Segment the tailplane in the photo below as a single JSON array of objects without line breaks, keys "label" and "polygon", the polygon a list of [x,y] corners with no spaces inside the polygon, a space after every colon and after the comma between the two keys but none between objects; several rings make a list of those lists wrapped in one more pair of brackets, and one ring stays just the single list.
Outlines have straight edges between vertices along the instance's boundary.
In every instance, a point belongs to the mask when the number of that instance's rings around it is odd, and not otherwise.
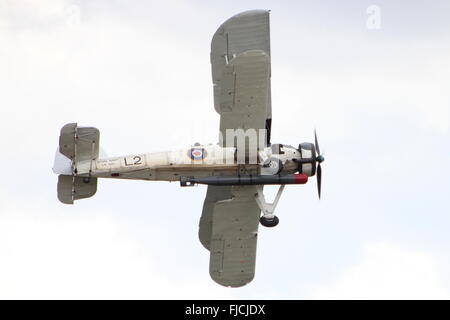
[{"label": "tailplane", "polygon": [[78,127],[76,123],[68,123],[61,129],[59,141],[59,148],[56,153],[53,171],[59,175],[57,188],[58,198],[62,203],[71,204],[76,200],[91,197],[96,193],[97,187],[97,178],[91,176],[94,161],[99,157],[99,130],[92,127]]}]

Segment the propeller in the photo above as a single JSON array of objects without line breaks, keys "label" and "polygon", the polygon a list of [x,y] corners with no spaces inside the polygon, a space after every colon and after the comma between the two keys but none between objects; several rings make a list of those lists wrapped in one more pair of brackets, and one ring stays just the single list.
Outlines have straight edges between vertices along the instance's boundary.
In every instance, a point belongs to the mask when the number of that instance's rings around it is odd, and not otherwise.
[{"label": "propeller", "polygon": [[317,178],[317,182],[318,194],[320,200],[321,194],[321,182],[322,174],[321,163],[325,160],[323,156],[320,152],[320,150],[317,135],[316,130],[314,130],[315,140],[315,149],[317,154],[316,157],[316,161],[318,162],[316,174]]}]

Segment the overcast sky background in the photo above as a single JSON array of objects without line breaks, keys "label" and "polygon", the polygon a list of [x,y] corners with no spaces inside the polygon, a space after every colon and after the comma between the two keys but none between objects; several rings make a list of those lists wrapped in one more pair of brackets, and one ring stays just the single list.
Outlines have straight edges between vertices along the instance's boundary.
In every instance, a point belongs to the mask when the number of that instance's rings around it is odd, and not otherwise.
[{"label": "overcast sky background", "polygon": [[[232,299],[401,298],[450,298],[450,179],[450,92],[448,84],[450,69],[450,3],[446,1],[269,1],[164,1],[0,0],[0,168],[0,298],[139,298]],[[219,115],[214,111],[209,57],[211,36],[222,22],[240,11],[259,8],[271,10],[272,80],[273,118],[272,141],[294,145],[313,140],[314,125],[327,161],[323,165],[323,198],[319,203],[314,179],[306,186],[288,186],[276,211],[281,223],[274,230],[260,227],[255,280],[239,290],[224,288],[211,281],[208,271],[210,255],[199,242],[197,232],[206,187],[180,188],[178,183],[100,180],[97,195],[68,207],[56,199],[56,177],[51,170],[60,128],[69,121],[101,129],[101,145],[110,156],[164,150],[200,143],[217,143]],[[381,30],[367,28],[367,8],[375,3],[381,10]]]}]

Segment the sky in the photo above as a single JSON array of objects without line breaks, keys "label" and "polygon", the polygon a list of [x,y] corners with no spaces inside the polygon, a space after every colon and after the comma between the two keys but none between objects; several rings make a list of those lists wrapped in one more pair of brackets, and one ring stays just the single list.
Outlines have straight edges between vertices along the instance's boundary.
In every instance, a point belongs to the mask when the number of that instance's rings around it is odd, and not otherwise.
[{"label": "sky", "polygon": [[[202,1],[184,0],[164,1],[0,0],[0,139],[2,178],[0,182],[0,299],[412,299],[450,299],[450,222],[448,196],[450,185],[450,93],[448,83],[450,68],[450,3],[446,1],[330,1]],[[255,280],[243,288],[223,288],[209,278],[209,254],[198,241],[198,224],[207,187],[180,188],[178,183],[109,180],[100,180],[96,196],[65,206],[56,199],[56,178],[51,169],[61,127],[68,122],[97,127],[101,133],[101,146],[110,156],[176,149],[199,143],[217,143],[219,116],[214,110],[209,54],[211,37],[222,22],[238,12],[254,9],[271,9],[272,104],[273,108],[272,141],[293,145],[312,140],[315,127],[326,159],[323,165],[322,198],[319,202],[314,179],[304,186],[287,186],[276,211],[281,223],[273,230],[260,227]],[[268,187],[269,199],[277,190]]]}]

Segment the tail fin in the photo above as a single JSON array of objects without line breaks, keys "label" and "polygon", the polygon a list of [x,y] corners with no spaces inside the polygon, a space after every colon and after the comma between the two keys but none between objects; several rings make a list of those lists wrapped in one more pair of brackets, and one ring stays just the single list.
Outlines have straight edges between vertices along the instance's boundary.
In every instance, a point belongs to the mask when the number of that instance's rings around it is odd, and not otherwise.
[{"label": "tail fin", "polygon": [[[57,191],[59,200],[66,204],[73,204],[74,200],[86,198],[93,196],[96,192],[97,188],[97,177],[91,177],[91,174],[93,161],[97,159],[99,154],[99,130],[92,127],[78,127],[76,123],[68,123],[61,129],[59,143],[59,151],[56,156],[53,171],[59,174]],[[69,162],[71,164],[69,169]]]}]

